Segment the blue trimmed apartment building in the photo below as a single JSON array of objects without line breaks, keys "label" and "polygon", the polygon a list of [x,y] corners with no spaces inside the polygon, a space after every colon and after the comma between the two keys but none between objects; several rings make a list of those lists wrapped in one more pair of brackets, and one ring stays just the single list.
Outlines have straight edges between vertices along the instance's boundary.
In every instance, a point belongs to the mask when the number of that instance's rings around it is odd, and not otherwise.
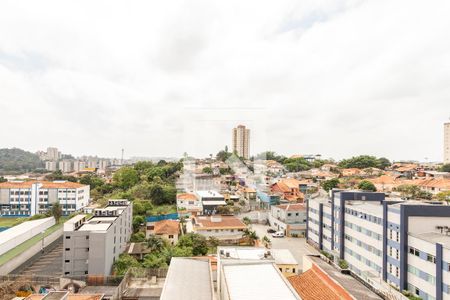
[{"label": "blue trimmed apartment building", "polygon": [[54,203],[59,202],[62,209],[63,215],[68,215],[79,210],[88,205],[90,197],[90,186],[77,183],[65,181],[56,181],[52,182],[46,181],[15,181],[0,183],[0,216],[5,217],[28,217],[37,214],[43,214],[49,211]]},{"label": "blue trimmed apartment building", "polygon": [[425,300],[435,300],[450,299],[450,206],[437,203],[426,203],[412,200],[408,201],[385,199],[384,193],[354,191],[332,190],[329,199],[308,199],[307,204],[307,240],[317,248],[333,255],[335,260],[344,259],[349,265],[351,271],[376,289],[381,285],[376,282],[381,282],[396,287],[399,291],[408,290]]}]

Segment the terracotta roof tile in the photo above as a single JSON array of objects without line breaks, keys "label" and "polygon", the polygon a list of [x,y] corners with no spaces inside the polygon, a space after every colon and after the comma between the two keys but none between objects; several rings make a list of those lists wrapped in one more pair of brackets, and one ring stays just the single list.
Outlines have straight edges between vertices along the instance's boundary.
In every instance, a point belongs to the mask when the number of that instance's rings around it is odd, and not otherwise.
[{"label": "terracotta roof tile", "polygon": [[179,232],[179,222],[174,220],[162,220],[164,221],[159,221],[154,224],[154,230],[155,234],[178,234]]},{"label": "terracotta roof tile", "polygon": [[[245,229],[246,225],[239,219],[233,216],[212,216],[214,217],[206,216],[202,216],[198,217],[194,218],[196,224],[200,225],[194,227],[198,229],[200,228],[204,229],[211,228],[230,228]],[[216,221],[212,221],[212,218],[218,220]],[[220,222],[219,220],[220,217]]]},{"label": "terracotta roof tile", "polygon": [[42,184],[42,188],[47,189],[58,188],[62,189],[67,188],[79,188],[87,186],[79,183],[66,181],[62,182],[39,181],[33,180],[31,181],[15,182],[8,182],[0,183],[0,188],[10,188],[14,189],[21,188],[31,188],[32,184],[38,183]]},{"label": "terracotta roof tile", "polygon": [[289,281],[294,288],[303,300],[339,300],[341,299],[338,294],[330,286],[326,284],[318,274],[312,269],[311,269],[299,275],[288,277]]}]

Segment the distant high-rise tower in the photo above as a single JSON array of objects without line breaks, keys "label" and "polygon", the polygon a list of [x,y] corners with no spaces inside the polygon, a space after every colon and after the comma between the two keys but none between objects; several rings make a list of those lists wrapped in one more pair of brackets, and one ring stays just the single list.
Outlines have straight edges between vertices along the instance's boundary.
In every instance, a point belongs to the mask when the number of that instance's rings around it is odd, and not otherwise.
[{"label": "distant high-rise tower", "polygon": [[450,162],[450,122],[446,122],[448,123],[444,123],[444,164],[449,164]]},{"label": "distant high-rise tower", "polygon": [[243,157],[246,159],[250,158],[249,157],[249,153],[250,135],[250,129],[245,129],[247,128],[243,125],[239,125],[235,128],[233,128],[232,135],[232,148],[233,152],[236,152],[238,156]]}]

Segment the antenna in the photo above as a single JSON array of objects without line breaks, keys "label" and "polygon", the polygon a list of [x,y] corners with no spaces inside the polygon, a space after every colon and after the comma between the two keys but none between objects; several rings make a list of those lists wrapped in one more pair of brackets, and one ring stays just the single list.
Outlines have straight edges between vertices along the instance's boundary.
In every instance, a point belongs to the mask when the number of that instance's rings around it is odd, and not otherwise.
[{"label": "antenna", "polygon": [[124,154],[124,150],[122,147],[121,152],[121,165],[123,165]]}]

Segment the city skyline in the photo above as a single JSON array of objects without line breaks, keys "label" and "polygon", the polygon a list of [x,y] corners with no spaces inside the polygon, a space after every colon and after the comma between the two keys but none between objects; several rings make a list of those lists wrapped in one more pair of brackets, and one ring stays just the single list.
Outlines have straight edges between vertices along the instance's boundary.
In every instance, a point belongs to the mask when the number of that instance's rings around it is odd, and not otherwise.
[{"label": "city skyline", "polygon": [[[206,156],[229,143],[229,130],[238,123],[263,122],[266,137],[262,143],[257,135],[260,129],[254,131],[252,154],[270,149],[280,153],[318,153],[338,159],[364,153],[398,159],[442,161],[442,123],[448,120],[450,92],[446,86],[449,79],[450,21],[445,17],[450,11],[450,4],[445,2],[437,6],[401,1],[282,2],[243,2],[216,3],[201,0],[195,5],[166,3],[158,5],[146,2],[105,4],[67,4],[48,2],[38,3],[5,2],[0,5],[0,79],[2,83],[0,107],[4,123],[14,129],[0,131],[2,147],[17,147],[32,151],[52,145],[75,155],[91,152],[107,157],[118,157],[124,147],[128,156],[179,156],[185,151],[196,156]],[[188,128],[193,122],[201,123],[201,133],[208,139],[207,147],[192,147],[184,140],[195,139],[199,132]],[[98,15],[108,16],[99,22]],[[93,150],[86,151],[86,144]]]}]

